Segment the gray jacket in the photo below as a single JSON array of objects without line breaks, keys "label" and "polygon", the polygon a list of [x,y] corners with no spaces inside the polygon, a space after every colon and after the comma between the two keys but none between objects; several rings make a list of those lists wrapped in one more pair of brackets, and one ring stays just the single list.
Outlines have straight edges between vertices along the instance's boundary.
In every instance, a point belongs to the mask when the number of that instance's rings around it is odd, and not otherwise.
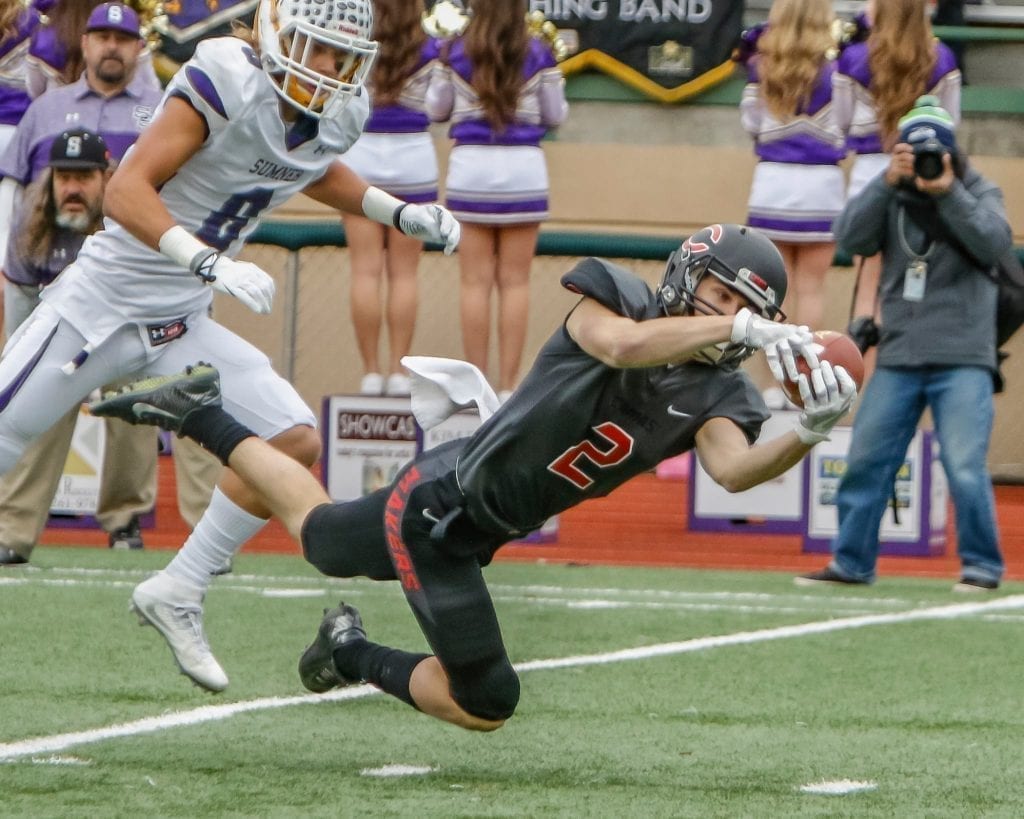
[{"label": "gray jacket", "polygon": [[[851,253],[868,257],[881,251],[883,262],[880,291],[881,311],[881,337],[878,350],[878,364],[885,367],[974,366],[995,370],[995,319],[997,287],[990,274],[998,258],[1012,245],[1012,233],[1006,217],[1002,193],[998,186],[968,167],[962,180],[956,180],[946,196],[933,197],[888,186],[882,173],[848,203],[833,225],[838,244]],[[919,255],[929,246],[928,235],[921,223],[931,223],[936,245],[928,256],[925,292],[921,302],[904,299],[905,274],[912,260],[899,236],[899,211],[905,210],[903,221],[904,244]],[[956,238],[959,247],[940,234]]]}]

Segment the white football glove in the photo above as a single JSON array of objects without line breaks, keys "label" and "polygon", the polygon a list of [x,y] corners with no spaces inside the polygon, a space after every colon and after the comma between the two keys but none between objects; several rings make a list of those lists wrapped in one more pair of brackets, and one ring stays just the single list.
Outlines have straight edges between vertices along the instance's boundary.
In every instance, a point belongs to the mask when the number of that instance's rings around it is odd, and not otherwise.
[{"label": "white football glove", "polygon": [[810,379],[804,374],[800,374],[797,380],[804,408],[794,429],[803,444],[812,445],[828,439],[828,434],[840,419],[848,413],[857,395],[857,385],[844,367],[834,366],[826,360],[821,362],[818,368],[812,370]]},{"label": "white football glove", "polygon": [[275,284],[273,278],[259,267],[253,263],[236,261],[213,251],[207,254],[197,255],[190,266],[193,273],[216,290],[234,297],[258,314],[270,313],[275,292]]},{"label": "white football glove", "polygon": [[735,343],[764,350],[773,376],[780,381],[784,381],[788,375],[791,380],[796,381],[798,374],[795,358],[797,354],[802,355],[812,370],[818,366],[818,360],[813,348],[813,335],[807,326],[799,326],[772,321],[757,315],[747,308],[743,308],[735,315],[730,340]]},{"label": "white football glove", "polygon": [[458,246],[461,235],[460,224],[447,208],[434,204],[426,205],[406,204],[397,209],[393,219],[395,227],[406,235],[425,241],[434,241],[444,245],[444,255],[451,255]]}]

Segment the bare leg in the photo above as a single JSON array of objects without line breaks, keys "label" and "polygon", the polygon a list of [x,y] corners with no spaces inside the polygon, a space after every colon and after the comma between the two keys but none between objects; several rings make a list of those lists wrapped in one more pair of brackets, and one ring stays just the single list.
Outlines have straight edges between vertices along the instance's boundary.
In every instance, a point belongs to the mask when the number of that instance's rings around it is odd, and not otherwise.
[{"label": "bare leg", "polygon": [[[284,460],[292,461],[298,469],[308,474],[308,470],[319,458],[321,444],[317,432],[310,427],[296,426],[270,440],[268,448],[277,451]],[[265,519],[270,517],[274,510],[264,503],[261,492],[253,490],[251,483],[243,476],[238,475],[231,467],[224,471],[219,484],[221,491],[236,504],[250,514]],[[273,481],[282,480],[271,473],[265,476]]]},{"label": "bare leg", "polygon": [[791,270],[793,277],[791,284],[795,291],[797,308],[794,314],[790,314],[790,320],[797,324],[809,326],[812,330],[821,328],[824,314],[824,287],[825,275],[834,258],[835,244],[830,242],[794,244],[794,260]]},{"label": "bare leg", "polygon": [[378,354],[380,330],[382,318],[381,295],[381,279],[385,261],[384,243],[387,230],[384,226],[363,217],[346,215],[343,220],[347,237],[351,270],[350,309],[358,347],[365,373],[381,372]]},{"label": "bare leg", "polygon": [[294,539],[299,541],[302,524],[308,514],[313,508],[330,500],[324,489],[307,468],[280,450],[255,436],[242,441],[234,450],[229,459],[231,474],[236,481],[243,482],[251,496],[263,509],[280,520]]},{"label": "bare leg", "polygon": [[461,285],[460,308],[463,344],[466,360],[478,367],[483,372],[487,372],[490,329],[491,294],[496,278],[495,230],[485,225],[463,223],[459,255]]},{"label": "bare leg", "polygon": [[392,228],[388,230],[387,241],[386,268],[388,284],[387,306],[388,348],[388,373],[402,373],[400,361],[411,349],[417,316],[418,297],[417,274],[419,260],[423,244]]},{"label": "bare leg", "polygon": [[499,318],[498,327],[499,349],[499,391],[512,391],[517,386],[529,315],[529,280],[531,266],[535,251],[539,224],[502,227],[498,232],[498,255],[497,278],[499,293]]},{"label": "bare leg", "polygon": [[488,720],[473,716],[460,708],[450,695],[449,679],[437,658],[431,655],[419,663],[413,671],[409,684],[409,691],[418,708],[426,714],[469,730],[484,731],[493,731],[504,725],[504,720]]}]

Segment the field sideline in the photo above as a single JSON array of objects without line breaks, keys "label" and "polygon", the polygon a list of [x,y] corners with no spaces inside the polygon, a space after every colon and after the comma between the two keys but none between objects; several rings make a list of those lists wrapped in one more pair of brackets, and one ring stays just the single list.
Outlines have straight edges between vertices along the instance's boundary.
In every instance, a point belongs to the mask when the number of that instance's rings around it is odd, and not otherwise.
[{"label": "field sideline", "polygon": [[224,696],[205,696],[178,674],[156,633],[135,627],[125,610],[129,589],[166,555],[43,547],[29,570],[0,573],[3,671],[0,675],[0,790],[4,816],[770,816],[1016,816],[1024,799],[1019,752],[1019,683],[1012,658],[1024,632],[1024,588],[1012,582],[998,596],[953,596],[946,581],[895,578],[868,589],[809,591],[792,586],[790,574],[501,564],[487,571],[513,660],[523,674],[523,696],[517,715],[495,735],[475,735],[435,722],[363,686],[319,698],[302,692],[294,662],[314,630],[320,610],[344,596],[363,610],[370,636],[415,649],[423,643],[395,585],[324,579],[294,556],[242,555],[235,574],[218,580],[208,599],[209,636],[233,683]]}]

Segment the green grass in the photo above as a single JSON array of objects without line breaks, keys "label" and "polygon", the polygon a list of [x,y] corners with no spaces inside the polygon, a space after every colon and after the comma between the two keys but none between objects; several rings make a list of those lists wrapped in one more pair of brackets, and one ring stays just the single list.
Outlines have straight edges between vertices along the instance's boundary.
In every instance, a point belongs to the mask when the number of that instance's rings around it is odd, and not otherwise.
[{"label": "green grass", "polygon": [[[438,722],[380,695],[333,702],[309,698],[302,703],[29,754],[18,752],[0,764],[0,817],[360,817],[562,816],[713,817],[817,816],[930,817],[1021,816],[1024,796],[1018,651],[1024,642],[1024,604],[1002,610],[749,642],[645,659],[525,672],[520,710],[501,732],[477,736]],[[208,635],[233,683],[223,696],[205,695],[178,674],[155,631],[138,628],[125,609],[132,585],[168,560],[168,553],[117,553],[95,549],[43,548],[34,553],[32,569],[0,571],[0,758],[15,743],[228,703],[305,694],[294,671],[297,657],[313,634],[322,608],[343,597],[361,608],[371,637],[416,650],[425,645],[396,585],[325,579],[296,557],[242,555],[234,574],[217,580],[207,600]],[[888,579],[871,588],[812,591],[794,588],[788,574],[571,567],[498,563],[487,571],[513,662],[543,660],[856,617],[1003,599],[1024,587],[981,598],[951,595],[948,582]],[[873,791],[836,796],[804,795],[800,785],[842,779],[875,781]],[[362,771],[396,764],[429,767],[429,774],[387,778],[366,776]]]}]

